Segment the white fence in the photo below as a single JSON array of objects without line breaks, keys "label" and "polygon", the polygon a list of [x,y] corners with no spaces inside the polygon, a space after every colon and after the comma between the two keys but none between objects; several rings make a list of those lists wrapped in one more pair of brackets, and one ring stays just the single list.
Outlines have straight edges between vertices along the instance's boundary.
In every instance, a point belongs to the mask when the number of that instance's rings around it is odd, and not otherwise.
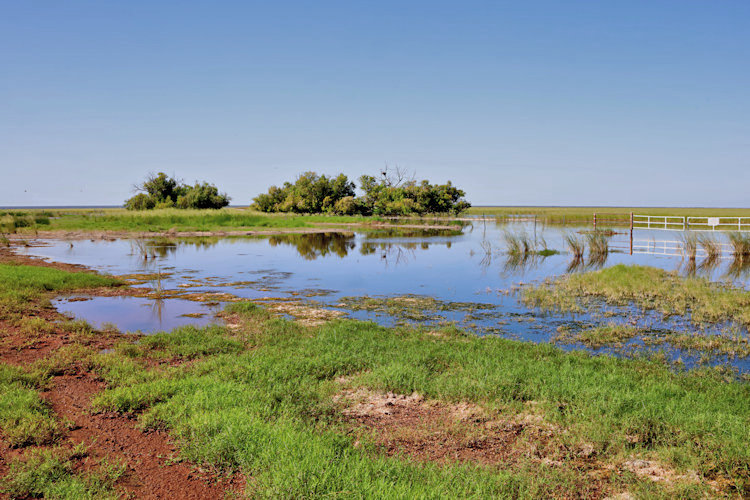
[{"label": "white fence", "polygon": [[632,215],[632,229],[670,230],[675,231],[750,231],[750,217],[708,217],[686,216],[663,216],[641,215]]}]

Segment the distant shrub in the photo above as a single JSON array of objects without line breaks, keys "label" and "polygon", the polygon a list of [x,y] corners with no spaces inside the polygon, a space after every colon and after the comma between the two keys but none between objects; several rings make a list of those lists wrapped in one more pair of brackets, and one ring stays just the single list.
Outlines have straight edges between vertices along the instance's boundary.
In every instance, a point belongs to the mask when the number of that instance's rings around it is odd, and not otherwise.
[{"label": "distant shrub", "polygon": [[343,173],[333,178],[313,172],[307,172],[299,176],[294,183],[287,182],[281,187],[271,186],[268,191],[254,198],[253,208],[266,212],[331,213],[343,215],[379,215],[396,216],[433,213],[449,213],[458,214],[471,206],[464,198],[464,191],[454,187],[450,181],[441,185],[424,180],[419,183],[413,180],[406,180],[403,171],[397,169],[395,174],[386,168],[380,179],[366,175],[360,177],[360,187],[364,193],[362,197],[355,197],[355,186]]},{"label": "distant shrub", "polygon": [[254,208],[266,212],[320,213],[333,212],[337,202],[346,197],[355,197],[355,185],[343,174],[333,177],[329,177],[312,172],[305,172],[297,178],[294,184],[287,182],[280,188],[276,186],[271,186],[267,193],[257,196],[254,200]]},{"label": "distant shrub", "polygon": [[153,198],[149,195],[145,193],[139,193],[129,199],[125,202],[125,208],[129,210],[146,210],[155,208],[156,204]]},{"label": "distant shrub", "polygon": [[219,192],[215,186],[205,182],[201,184],[196,183],[193,187],[185,187],[185,193],[179,196],[175,204],[176,207],[185,209],[189,208],[202,209],[218,209],[227,206],[230,200],[228,196]]},{"label": "distant shrub", "polygon": [[14,216],[13,220],[13,224],[15,228],[19,228],[30,227],[34,225],[34,221],[33,217],[22,215],[24,216]]},{"label": "distant shrub", "polygon": [[230,199],[227,194],[219,192],[216,186],[205,182],[197,183],[193,186],[185,185],[161,172],[156,175],[151,174],[142,184],[136,185],[136,189],[141,192],[126,200],[125,207],[129,210],[143,210],[169,208],[196,209],[216,209],[228,206]]}]

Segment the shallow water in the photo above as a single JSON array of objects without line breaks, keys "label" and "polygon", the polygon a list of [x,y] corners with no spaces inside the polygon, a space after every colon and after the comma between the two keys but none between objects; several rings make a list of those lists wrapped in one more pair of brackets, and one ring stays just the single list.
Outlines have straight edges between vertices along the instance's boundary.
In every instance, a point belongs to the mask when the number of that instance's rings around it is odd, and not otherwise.
[{"label": "shallow water", "polygon": [[[117,326],[121,330],[136,332],[168,331],[177,327],[190,324],[200,326],[215,322],[214,314],[219,310],[216,306],[211,307],[191,301],[179,299],[158,300],[136,297],[88,297],[77,295],[58,298],[53,303],[61,313],[84,319],[97,329],[106,328],[109,324]],[[127,328],[122,327],[127,324]]]},{"label": "shallow water", "polygon": [[[521,305],[513,291],[519,287],[569,272],[572,259],[565,253],[564,234],[584,228],[543,227],[532,223],[498,224],[477,222],[461,231],[413,230],[302,234],[257,238],[215,238],[139,241],[48,241],[46,246],[28,248],[21,251],[63,262],[81,264],[112,274],[159,273],[140,285],[190,293],[222,292],[249,299],[274,298],[303,299],[319,306],[343,309],[355,318],[375,320],[386,325],[408,320],[386,311],[354,311],[342,306],[342,297],[371,297],[428,296],[443,302],[480,303],[492,308],[473,311],[446,305],[426,319],[438,324],[452,322],[481,334],[489,333],[531,341],[549,341],[559,326],[572,322],[592,324],[626,321],[624,311],[613,317],[554,315],[542,315]],[[183,314],[210,310],[202,303],[173,299],[162,300],[155,315],[155,301],[141,298],[94,298],[88,301],[61,302],[59,308],[98,325],[110,321],[122,330],[152,332],[187,323],[205,324],[209,317],[187,318]],[[629,255],[629,230],[618,227],[610,242],[615,249],[604,263],[583,263],[571,272],[623,263],[638,264],[702,274],[714,280],[727,280],[747,288],[749,280],[745,269],[733,270],[729,259],[720,259],[711,266],[701,266],[701,259],[692,271],[680,256],[640,253]],[[519,261],[504,256],[504,232],[524,232],[562,254]],[[650,246],[656,254],[675,245],[658,242],[679,239],[675,232],[637,230],[634,234],[636,251],[646,251]],[[655,313],[638,314],[637,326],[690,329],[690,323],[681,318],[665,320]],[[687,352],[667,351],[667,357],[692,363],[696,357]],[[750,368],[746,360],[733,360],[729,363],[744,371]],[[582,346],[570,345],[561,347],[573,350]]]}]

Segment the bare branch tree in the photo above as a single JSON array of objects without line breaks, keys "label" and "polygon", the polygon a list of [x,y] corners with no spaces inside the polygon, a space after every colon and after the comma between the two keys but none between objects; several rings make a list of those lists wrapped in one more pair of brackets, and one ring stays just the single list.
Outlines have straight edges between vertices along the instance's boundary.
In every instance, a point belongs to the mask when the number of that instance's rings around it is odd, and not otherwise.
[{"label": "bare branch tree", "polygon": [[381,174],[385,184],[389,187],[399,187],[407,183],[414,182],[415,178],[415,172],[410,172],[406,169],[399,166],[390,167],[387,163],[382,171],[381,169]]}]

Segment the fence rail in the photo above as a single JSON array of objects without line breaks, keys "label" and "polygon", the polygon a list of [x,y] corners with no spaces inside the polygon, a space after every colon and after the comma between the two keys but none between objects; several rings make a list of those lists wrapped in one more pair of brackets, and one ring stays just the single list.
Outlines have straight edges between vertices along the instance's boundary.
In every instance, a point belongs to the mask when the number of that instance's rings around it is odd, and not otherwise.
[{"label": "fence rail", "polygon": [[736,231],[741,232],[750,231],[750,217],[719,217],[697,216],[663,216],[641,215],[632,215],[632,229],[670,230],[675,231]]}]

